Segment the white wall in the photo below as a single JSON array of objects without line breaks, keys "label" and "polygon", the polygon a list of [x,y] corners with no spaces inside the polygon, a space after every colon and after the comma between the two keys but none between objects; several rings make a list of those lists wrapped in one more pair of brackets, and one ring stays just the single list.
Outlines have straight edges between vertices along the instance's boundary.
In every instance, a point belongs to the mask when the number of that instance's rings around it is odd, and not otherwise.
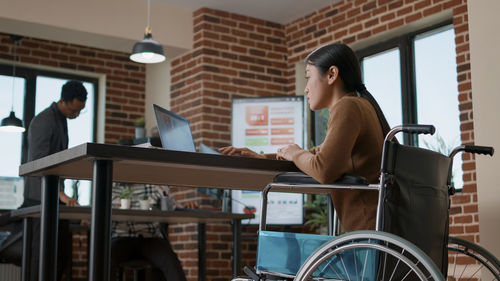
[{"label": "white wall", "polygon": [[[147,22],[147,1],[141,0],[88,0],[82,1],[60,0],[0,0],[0,32],[11,33],[45,39],[125,52],[130,52],[134,42],[142,39]],[[151,26],[153,30],[153,38],[167,48],[166,56],[172,58],[187,50],[192,49],[193,31],[193,25],[192,12],[167,6],[164,2],[151,1]]]},{"label": "white wall", "polygon": [[167,109],[170,109],[170,71],[171,67],[170,62],[165,62],[163,63],[147,65],[146,68],[146,87],[145,110],[145,115],[147,134],[150,137],[151,128],[156,127],[156,121],[152,107],[152,104],[156,104]]},{"label": "white wall", "polygon": [[[500,24],[500,18],[497,14],[500,10],[500,0],[468,0],[468,4],[472,81],[472,91],[475,144],[493,146],[500,152],[500,117],[498,113],[500,102],[500,88],[497,83],[500,76],[500,35],[498,31]],[[493,157],[476,156],[479,212],[480,244],[495,255],[500,258],[500,245],[498,241],[500,230],[500,186],[498,174],[500,169],[500,154]]]}]

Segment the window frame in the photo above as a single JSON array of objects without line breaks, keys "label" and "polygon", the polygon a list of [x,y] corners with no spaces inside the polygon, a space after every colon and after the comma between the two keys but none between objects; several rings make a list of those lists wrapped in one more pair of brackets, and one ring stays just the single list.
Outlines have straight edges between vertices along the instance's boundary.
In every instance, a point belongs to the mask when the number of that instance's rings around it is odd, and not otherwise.
[{"label": "window frame", "polygon": [[[453,26],[453,19],[448,19],[439,23],[401,35],[356,51],[355,52],[362,68],[362,63],[364,58],[392,49],[398,48],[400,52],[400,63],[402,113],[403,124],[416,124],[418,121],[416,83],[415,58],[414,41],[419,35],[435,30],[441,29],[447,26]],[[403,143],[414,146],[418,146],[418,135],[410,135],[405,133],[403,137]],[[363,76],[363,69],[361,69],[362,74]]]},{"label": "window frame", "polygon": [[[92,141],[95,142],[97,134],[97,118],[99,86],[98,78],[91,77],[75,74],[33,68],[21,66],[16,66],[16,77],[25,78],[25,84],[23,120],[26,130],[23,134],[22,138],[21,161],[21,165],[27,162],[27,134],[31,121],[35,115],[36,85],[37,77],[42,76],[61,79],[76,80],[93,84],[94,88],[94,99],[93,110],[94,114],[93,118]],[[13,65],[0,64],[0,75],[13,77]]]}]

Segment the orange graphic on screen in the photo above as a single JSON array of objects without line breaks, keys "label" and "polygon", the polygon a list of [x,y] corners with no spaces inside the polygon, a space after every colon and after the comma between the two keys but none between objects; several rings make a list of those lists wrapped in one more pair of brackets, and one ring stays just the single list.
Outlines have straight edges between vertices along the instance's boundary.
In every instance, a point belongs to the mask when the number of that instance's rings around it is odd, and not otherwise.
[{"label": "orange graphic on screen", "polygon": [[294,118],[271,118],[271,125],[293,125],[294,123]]},{"label": "orange graphic on screen", "polygon": [[245,135],[248,136],[255,136],[268,135],[268,129],[246,129],[245,131]]},{"label": "orange graphic on screen", "polygon": [[294,138],[271,138],[271,145],[284,145],[293,144],[294,142]]},{"label": "orange graphic on screen", "polygon": [[271,135],[293,135],[294,133],[294,128],[272,128],[271,131]]},{"label": "orange graphic on screen", "polygon": [[268,106],[247,106],[245,110],[246,110],[246,121],[248,125],[255,126],[260,126],[267,125],[268,123]]}]

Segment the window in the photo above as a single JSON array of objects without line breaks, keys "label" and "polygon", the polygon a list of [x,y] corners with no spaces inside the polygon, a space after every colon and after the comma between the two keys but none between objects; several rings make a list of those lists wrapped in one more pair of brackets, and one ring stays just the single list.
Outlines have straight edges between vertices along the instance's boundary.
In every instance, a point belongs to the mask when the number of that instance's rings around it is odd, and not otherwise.
[{"label": "window", "polygon": [[[400,124],[433,124],[436,128],[436,134],[432,136],[422,136],[414,137],[406,135],[399,140],[407,144],[416,145],[447,154],[455,147],[460,145],[460,125],[459,114],[454,31],[450,21],[430,28],[402,36],[357,52],[361,62],[364,82],[367,88],[376,98],[385,114],[391,127]],[[461,157],[455,157],[453,165],[453,179],[456,188],[461,188],[463,184],[462,178]]]},{"label": "window", "polygon": [[[461,144],[460,139],[460,131],[459,110],[457,84],[456,61],[454,38],[454,32],[452,28],[436,30],[416,36],[414,43],[415,57],[415,70],[417,105],[417,114],[419,122],[425,124],[433,124],[436,128],[436,132],[434,136],[419,136],[419,145],[442,153],[449,154],[453,148]],[[463,184],[462,178],[461,157],[455,157],[453,165],[453,177],[456,188],[461,188]]]},{"label": "window", "polygon": [[[0,108],[0,117],[5,118],[11,110],[11,97],[13,81],[15,81],[14,108],[17,117],[23,119],[26,129],[34,116],[49,106],[53,102],[59,100],[62,85],[69,80],[77,80],[82,81],[88,93],[86,106],[78,118],[68,121],[69,147],[86,142],[95,141],[95,118],[97,94],[97,79],[31,69],[20,67],[16,68],[16,78],[12,79],[12,67],[0,65]],[[24,183],[22,178],[18,177],[18,168],[20,164],[26,162],[27,156],[27,148],[26,144],[27,132],[22,134],[16,133],[0,133],[2,140],[0,164],[0,209],[10,209],[17,208],[23,201]],[[89,181],[81,181],[65,180],[65,191],[68,196],[73,196],[74,190],[81,205],[88,205],[90,201],[90,193],[91,185]]]},{"label": "window", "polygon": [[[21,163],[22,145],[22,134],[18,133],[0,132],[1,143],[0,148],[0,208],[11,209],[20,205],[23,201],[24,181],[18,177],[18,168]],[[7,117],[10,113],[12,107],[17,118],[23,119],[24,106],[23,102],[26,82],[24,78],[0,75],[0,87],[1,91],[0,100],[0,119]]]},{"label": "window", "polygon": [[[400,62],[400,52],[398,48],[394,48],[386,51],[381,52],[365,58],[362,61],[361,66],[363,70],[364,82],[367,86],[370,92],[374,95],[386,117],[390,127],[394,127],[403,123],[401,91],[401,82],[399,77],[401,77]],[[397,138],[402,138],[399,134]]]}]

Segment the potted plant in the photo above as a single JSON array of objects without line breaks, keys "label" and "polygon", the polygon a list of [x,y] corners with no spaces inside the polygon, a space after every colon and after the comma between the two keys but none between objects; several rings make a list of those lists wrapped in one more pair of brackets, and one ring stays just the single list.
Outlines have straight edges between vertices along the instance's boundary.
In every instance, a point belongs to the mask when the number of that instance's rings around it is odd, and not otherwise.
[{"label": "potted plant", "polygon": [[328,198],[323,195],[316,195],[314,199],[304,205],[308,210],[308,212],[306,216],[306,220],[305,225],[309,225],[310,229],[319,229],[320,234],[327,234],[327,206],[326,201]]},{"label": "potted plant", "polygon": [[136,118],[134,122],[135,130],[135,137],[136,139],[140,138],[144,138],[146,134],[145,127],[145,118],[143,116]]},{"label": "potted plant", "polygon": [[144,194],[139,201],[140,209],[143,210],[148,210],[150,207],[150,202],[148,196],[145,194]]},{"label": "potted plant", "polygon": [[123,188],[120,195],[120,209],[130,209],[131,203],[131,199],[133,192],[130,188]]}]

